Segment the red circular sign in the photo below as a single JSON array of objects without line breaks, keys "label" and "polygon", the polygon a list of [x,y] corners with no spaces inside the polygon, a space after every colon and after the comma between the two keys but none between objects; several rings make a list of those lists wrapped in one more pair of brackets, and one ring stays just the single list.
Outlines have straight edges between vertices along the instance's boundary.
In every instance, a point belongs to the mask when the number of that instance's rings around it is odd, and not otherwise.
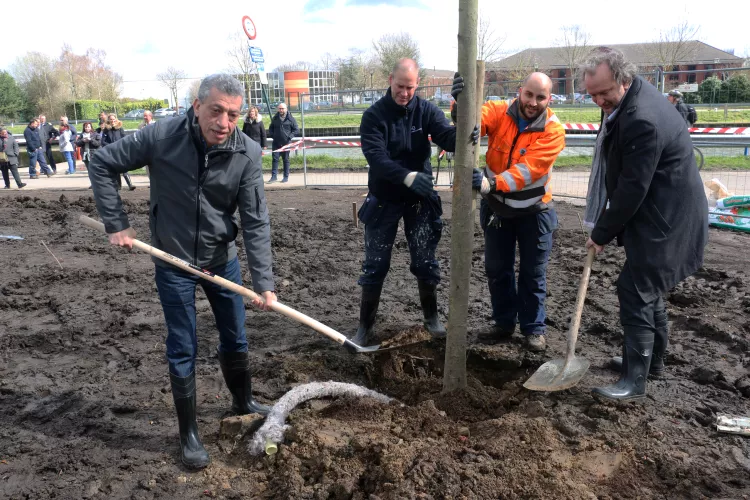
[{"label": "red circular sign", "polygon": [[257,34],[255,26],[253,22],[249,16],[243,16],[242,21],[243,29],[246,34],[250,40],[254,40]]}]

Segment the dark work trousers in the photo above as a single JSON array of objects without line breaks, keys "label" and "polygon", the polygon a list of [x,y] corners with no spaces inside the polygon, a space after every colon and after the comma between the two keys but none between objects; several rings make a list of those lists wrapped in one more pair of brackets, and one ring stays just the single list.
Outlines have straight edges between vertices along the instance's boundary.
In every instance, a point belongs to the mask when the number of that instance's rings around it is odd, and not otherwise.
[{"label": "dark work trousers", "polygon": [[22,183],[17,166],[17,165],[6,162],[0,164],[0,169],[2,173],[3,180],[6,187],[10,187],[10,181],[9,170],[12,175],[18,187],[20,187]]},{"label": "dark work trousers", "polygon": [[46,148],[45,146],[46,155],[48,162],[49,167],[50,167],[53,172],[56,172],[56,165],[53,154],[53,150],[52,146],[49,142],[45,142]]},{"label": "dark work trousers", "polygon": [[[198,284],[203,288],[213,312],[219,334],[220,348],[221,352],[248,352],[245,327],[245,310],[242,296],[221,286],[205,280],[175,267],[165,267],[156,265],[155,279],[167,326],[166,348],[170,374],[180,377],[187,377],[194,371],[198,345],[196,326],[195,292]],[[236,258],[224,264],[207,270],[213,273],[242,286],[240,261]]]},{"label": "dark work trousers", "polygon": [[620,318],[622,326],[627,326],[656,331],[655,313],[659,313],[664,311],[665,305],[661,294],[656,292],[648,294],[639,292],[634,282],[632,275],[632,271],[628,261],[626,261],[617,282],[617,290],[620,307]]},{"label": "dark work trousers", "polygon": [[[492,318],[498,326],[504,329],[513,330],[518,319],[522,335],[543,335],[546,331],[545,323],[546,276],[547,265],[553,242],[553,233],[559,224],[556,212],[553,208],[541,213],[501,219],[494,214],[486,201],[482,200],[480,208],[480,222],[485,238],[485,266],[492,307]],[[516,283],[515,266],[516,247],[518,248],[519,262],[518,284]]]},{"label": "dark work trousers", "polygon": [[365,259],[362,266],[362,273],[358,281],[359,285],[375,285],[383,283],[389,270],[393,246],[400,221],[403,217],[405,234],[411,258],[410,272],[419,280],[431,285],[437,285],[440,281],[439,264],[435,256],[437,246],[441,238],[443,223],[441,219],[442,203],[436,191],[428,198],[415,202],[403,202],[399,203],[379,201],[370,193],[359,212],[360,219],[365,225]]},{"label": "dark work trousers", "polygon": [[289,175],[290,165],[290,151],[285,151],[283,152],[272,152],[272,178],[277,178],[278,172],[279,157],[281,156],[283,163],[283,178],[287,179]]}]

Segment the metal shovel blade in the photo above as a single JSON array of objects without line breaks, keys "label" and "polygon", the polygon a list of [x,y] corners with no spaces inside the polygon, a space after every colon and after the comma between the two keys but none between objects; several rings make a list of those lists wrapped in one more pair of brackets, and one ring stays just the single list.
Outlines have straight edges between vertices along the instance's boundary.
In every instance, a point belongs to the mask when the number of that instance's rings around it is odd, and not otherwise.
[{"label": "metal shovel blade", "polygon": [[523,385],[526,389],[537,391],[545,391],[547,392],[565,390],[574,386],[580,381],[587,371],[590,365],[589,361],[583,358],[573,358],[566,367],[565,364],[565,359],[557,359],[549,361],[540,366],[537,370]]}]

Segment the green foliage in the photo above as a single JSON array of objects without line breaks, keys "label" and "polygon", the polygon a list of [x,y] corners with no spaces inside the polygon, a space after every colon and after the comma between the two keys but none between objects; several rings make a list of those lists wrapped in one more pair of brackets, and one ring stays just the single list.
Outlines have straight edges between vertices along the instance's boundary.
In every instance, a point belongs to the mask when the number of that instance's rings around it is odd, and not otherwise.
[{"label": "green foliage", "polygon": [[6,71],[0,71],[0,118],[17,119],[28,106],[26,96],[22,89],[16,82],[14,78]]},{"label": "green foliage", "polygon": [[73,103],[71,102],[66,104],[66,114],[70,117],[77,116],[81,119],[95,119],[101,111],[110,112],[117,112],[119,116],[133,109],[147,109],[153,111],[164,106],[164,102],[160,99],[151,98],[143,100],[118,103],[110,101],[86,100],[81,100],[76,102],[77,114],[73,112]]},{"label": "green foliage", "polygon": [[[717,77],[710,77],[704,80],[699,86],[697,93],[685,93],[685,101],[693,103],[697,102],[710,104],[717,103],[741,103],[750,102],[750,81],[746,75],[742,74],[736,74],[725,80],[722,80]],[[697,101],[688,101],[689,96],[695,96],[700,99]]]}]

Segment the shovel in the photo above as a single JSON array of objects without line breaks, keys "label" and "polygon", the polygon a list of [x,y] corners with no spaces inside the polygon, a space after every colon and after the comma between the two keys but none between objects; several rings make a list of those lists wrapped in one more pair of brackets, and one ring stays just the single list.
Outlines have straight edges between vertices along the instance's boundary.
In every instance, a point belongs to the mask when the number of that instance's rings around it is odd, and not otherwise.
[{"label": "shovel", "polygon": [[[251,290],[200,268],[138,240],[134,238],[133,246],[183,270],[198,276],[253,300],[263,299]],[[371,346],[360,346],[352,342],[344,335],[312,318],[301,313],[279,302],[274,302],[271,307],[274,311],[279,312],[293,319],[314,329],[340,344],[352,353],[368,353],[379,350],[379,345]],[[84,225],[105,233],[105,228],[102,223],[82,215],[79,219]]]},{"label": "shovel", "polygon": [[590,364],[587,360],[575,357],[575,349],[585,297],[587,291],[592,264],[596,254],[592,246],[588,251],[579,285],[574,316],[571,323],[567,338],[567,351],[564,359],[555,359],[545,363],[523,384],[526,389],[537,391],[555,391],[564,390],[576,385],[586,373]]}]

